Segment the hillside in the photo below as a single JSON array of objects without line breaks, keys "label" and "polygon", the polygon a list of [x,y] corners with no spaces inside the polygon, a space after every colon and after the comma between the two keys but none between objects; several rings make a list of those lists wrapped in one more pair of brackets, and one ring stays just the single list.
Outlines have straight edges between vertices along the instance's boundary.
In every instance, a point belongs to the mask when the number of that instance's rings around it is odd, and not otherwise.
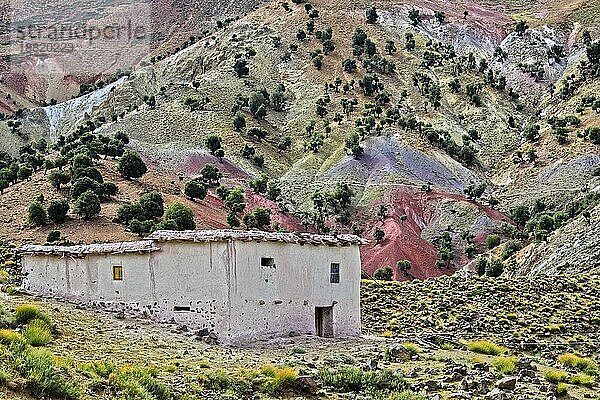
[{"label": "hillside", "polygon": [[[597,399],[598,344],[595,335],[600,318],[598,300],[599,283],[597,276],[563,276],[557,284],[556,278],[502,279],[447,277],[418,282],[394,283],[363,281],[362,294],[364,337],[359,339],[332,339],[297,337],[269,340],[246,347],[226,347],[207,344],[196,338],[196,333],[173,325],[159,329],[148,321],[84,310],[53,301],[0,293],[0,322],[19,304],[31,303],[48,315],[55,327],[52,341],[31,353],[40,355],[46,350],[58,357],[47,365],[44,382],[14,366],[5,349],[0,354],[1,366],[0,395],[11,400],[40,398],[35,396],[40,390],[79,393],[75,398],[115,399],[120,397],[153,399],[249,399],[253,398],[336,399],[352,398],[421,400],[435,398],[447,399],[456,398],[498,399],[513,398],[544,399],[558,395],[574,399]],[[270,373],[288,377],[273,382]],[[6,331],[0,331],[0,341],[6,340]]]},{"label": "hillside", "polygon": [[[597,2],[493,2],[376,2],[376,20],[368,24],[364,13],[371,3],[319,0],[309,4],[270,2],[240,18],[219,25],[212,34],[169,52],[148,54],[130,74],[109,86],[65,103],[25,111],[16,130],[0,121],[4,149],[14,156],[20,145],[49,135],[53,140],[91,123],[97,136],[125,132],[133,141],[128,145],[144,155],[153,175],[145,190],[166,188],[175,177],[192,178],[209,162],[227,173],[225,185],[245,187],[249,211],[259,204],[273,209],[279,226],[323,231],[360,233],[372,242],[362,250],[364,270],[371,274],[383,267],[392,266],[396,280],[448,274],[474,261],[477,254],[500,256],[507,242],[518,240],[529,254],[504,254],[506,270],[541,273],[558,271],[539,259],[571,258],[585,247],[593,253],[566,271],[581,272],[597,268],[589,261],[600,257],[592,235],[583,227],[577,247],[564,246],[588,215],[597,215],[597,198],[573,208],[589,192],[598,192],[600,179],[595,173],[600,161],[599,146],[587,132],[600,124],[595,98],[600,82],[583,67],[589,60],[585,35],[598,39]],[[200,227],[225,227],[227,212],[215,195],[193,205]],[[282,189],[274,204],[249,188],[249,181],[264,174]],[[132,237],[119,225],[101,222],[98,235],[70,234],[72,240]],[[29,199],[39,173],[33,181],[15,185],[6,191],[19,199]],[[341,206],[330,201],[337,184],[345,184],[351,191],[350,201]],[[205,143],[212,134],[220,138],[225,158],[212,156]],[[116,204],[136,199],[128,182],[122,182]],[[165,191],[168,203],[182,198],[183,180]],[[486,236],[498,234],[504,244],[487,253]],[[529,225],[513,219],[517,206],[528,207]],[[99,221],[112,220],[116,206],[108,205]],[[408,274],[394,267],[402,260],[411,261]],[[550,230],[538,227],[546,216],[553,218]],[[25,215],[26,201],[18,201],[18,215]],[[560,210],[574,210],[565,218],[554,219]],[[380,229],[385,233],[379,244],[372,235]],[[43,235],[29,233],[22,238],[41,240]],[[523,31],[514,31],[518,21],[525,23]],[[13,239],[18,230],[4,228]]]},{"label": "hillside", "polygon": [[[273,400],[277,399],[386,400],[513,400],[600,399],[600,33],[600,0],[406,0],[271,0],[261,1],[117,0],[53,2],[45,13],[37,10],[38,2],[0,0],[3,52],[0,62],[0,398],[10,400]],[[213,297],[174,302],[157,295],[155,278],[166,279],[169,293],[177,280],[156,272],[157,258],[139,264],[149,273],[151,298],[114,313],[25,294],[20,288],[23,273],[16,248],[24,243],[68,244],[139,240],[158,230],[220,229],[224,228],[360,235],[369,241],[361,249],[360,317],[363,337],[327,339],[290,333],[238,347],[222,345],[216,332],[173,323],[160,324],[138,317],[156,315],[160,301],[168,311],[218,315]],[[25,23],[47,30],[51,24],[117,25],[125,22],[148,29],[142,38],[109,43],[75,39],[79,51],[23,53],[12,29]],[[250,274],[270,285],[257,304],[288,304],[288,280],[264,275]],[[316,332],[338,301],[315,301],[302,299]],[[227,280],[186,279],[206,288],[224,288],[233,273],[225,267]],[[230,287],[223,315],[239,312],[259,324],[263,318],[232,306]],[[320,292],[299,278],[293,282],[298,293]],[[123,280],[123,263],[110,260],[114,281]],[[172,258],[173,270],[195,267],[195,262]],[[329,283],[340,283],[340,265],[333,261]],[[76,274],[64,261],[67,288]],[[123,286],[110,286],[121,306]],[[288,272],[271,258],[266,267]],[[275,283],[287,289],[275,298]],[[278,321],[290,324],[285,314],[277,314]],[[99,306],[109,300],[95,293]],[[243,279],[235,272],[235,291]],[[99,278],[91,278],[92,293]]]},{"label": "hillside", "polygon": [[[224,7],[216,0],[204,0],[195,2],[185,1],[133,1],[107,0],[99,2],[82,0],[70,2],[54,2],[50,5],[29,6],[27,2],[3,0],[1,4],[3,28],[0,35],[5,46],[0,64],[0,110],[5,113],[67,100],[80,94],[80,85],[100,86],[99,82],[109,82],[123,73],[127,73],[146,56],[165,57],[177,51],[186,43],[199,37],[209,35],[219,21],[238,18],[258,5],[258,1],[231,2]],[[139,29],[143,32],[143,40],[132,40],[131,31]],[[40,43],[40,52],[24,47],[31,43]],[[54,44],[57,51],[45,51],[43,45]],[[31,41],[23,40],[23,32],[29,32]]]}]

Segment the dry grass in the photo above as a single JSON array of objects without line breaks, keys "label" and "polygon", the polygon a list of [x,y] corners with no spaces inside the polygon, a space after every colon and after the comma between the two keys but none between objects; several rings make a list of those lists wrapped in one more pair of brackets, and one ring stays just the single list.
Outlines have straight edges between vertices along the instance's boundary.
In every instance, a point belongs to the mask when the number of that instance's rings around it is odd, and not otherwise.
[{"label": "dry grass", "polygon": [[52,339],[52,335],[50,327],[44,320],[39,319],[31,320],[23,331],[23,335],[29,344],[34,347],[43,346],[49,343]]},{"label": "dry grass", "polygon": [[516,367],[517,357],[498,357],[492,361],[492,365],[495,369],[500,375],[509,375],[514,373]]},{"label": "dry grass", "polygon": [[569,367],[575,368],[579,370],[584,371],[596,368],[596,363],[592,360],[588,358],[581,357],[575,354],[571,353],[565,353],[558,357],[558,362],[563,365]]},{"label": "dry grass", "polygon": [[422,352],[422,350],[417,344],[409,342],[406,342],[401,344],[403,348],[409,352],[410,353],[414,355],[418,354],[418,353]]},{"label": "dry grass", "polygon": [[594,386],[596,379],[592,376],[591,376],[584,374],[577,374],[579,375],[574,375],[570,378],[569,382],[574,385],[587,387],[590,388]]},{"label": "dry grass", "polygon": [[490,341],[484,340],[478,340],[474,341],[466,342],[467,349],[474,352],[482,354],[491,355],[499,355],[504,353],[509,350],[505,347],[496,344]]},{"label": "dry grass", "polygon": [[23,343],[25,340],[21,334],[13,330],[7,329],[0,329],[0,344],[5,345],[11,345],[17,343]]},{"label": "dry grass", "polygon": [[555,383],[564,382],[566,381],[568,376],[567,372],[560,370],[549,370],[544,373],[544,378],[549,382]]}]

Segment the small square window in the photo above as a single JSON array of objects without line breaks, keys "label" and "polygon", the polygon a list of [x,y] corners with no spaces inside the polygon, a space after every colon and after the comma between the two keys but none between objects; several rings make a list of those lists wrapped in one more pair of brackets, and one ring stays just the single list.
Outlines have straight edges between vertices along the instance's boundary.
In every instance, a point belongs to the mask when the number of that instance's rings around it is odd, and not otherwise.
[{"label": "small square window", "polygon": [[273,268],[275,267],[275,263],[274,258],[262,257],[261,260],[261,266],[264,267],[269,267]]},{"label": "small square window", "polygon": [[330,283],[339,283],[340,281],[340,267],[339,263],[331,263],[330,268]]},{"label": "small square window", "polygon": [[122,281],[123,279],[123,267],[121,266],[113,266],[113,280],[118,281]]}]

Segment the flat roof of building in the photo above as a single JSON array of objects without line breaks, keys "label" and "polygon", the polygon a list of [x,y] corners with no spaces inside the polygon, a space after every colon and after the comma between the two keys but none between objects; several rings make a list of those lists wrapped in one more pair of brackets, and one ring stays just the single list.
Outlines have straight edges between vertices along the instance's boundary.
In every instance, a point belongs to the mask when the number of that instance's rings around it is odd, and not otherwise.
[{"label": "flat roof of building", "polygon": [[307,233],[291,233],[271,232],[252,230],[247,231],[241,230],[225,230],[171,231],[163,230],[154,232],[142,241],[121,242],[66,246],[44,245],[24,245],[19,248],[20,254],[66,256],[81,257],[91,254],[106,254],[145,253],[159,251],[160,247],[156,246],[154,242],[182,241],[191,242],[214,242],[233,241],[256,242],[278,242],[304,245],[309,244],[319,246],[340,246],[361,245],[368,244],[366,240],[354,235],[347,234],[337,235],[322,235]]},{"label": "flat roof of building", "polygon": [[359,236],[347,234],[335,235],[321,235],[309,233],[293,233],[271,232],[252,230],[238,230],[225,229],[221,230],[176,231],[169,231],[163,230],[152,233],[145,239],[159,242],[172,241],[213,242],[229,241],[262,242],[266,241],[299,244],[304,244],[336,246],[363,245],[369,243],[364,239],[360,238]]},{"label": "flat roof of building", "polygon": [[161,250],[151,241],[134,241],[130,242],[121,242],[94,244],[67,246],[39,245],[24,245],[19,248],[20,254],[41,255],[71,256],[80,257],[90,254],[111,254],[134,253],[140,253],[151,252]]}]

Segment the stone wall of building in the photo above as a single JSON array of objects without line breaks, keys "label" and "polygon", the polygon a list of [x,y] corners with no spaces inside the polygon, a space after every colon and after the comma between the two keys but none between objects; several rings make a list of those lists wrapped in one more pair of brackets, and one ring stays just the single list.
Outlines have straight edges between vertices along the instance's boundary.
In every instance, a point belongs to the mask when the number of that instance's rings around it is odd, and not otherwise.
[{"label": "stone wall of building", "polygon": [[[24,254],[22,258],[24,277],[23,288],[32,293],[114,311],[122,311],[164,322],[175,322],[207,333],[212,331],[223,343],[244,343],[264,338],[294,334],[316,334],[315,321],[316,307],[331,307],[333,336],[355,336],[360,334],[360,255],[357,245],[341,247],[291,244],[276,242],[254,242],[234,241],[212,242],[168,241],[153,243],[161,250],[143,253],[91,254],[80,257],[39,254]],[[330,283],[332,262],[339,265],[339,283]],[[114,280],[113,269],[116,265],[122,267],[122,280]]]}]

